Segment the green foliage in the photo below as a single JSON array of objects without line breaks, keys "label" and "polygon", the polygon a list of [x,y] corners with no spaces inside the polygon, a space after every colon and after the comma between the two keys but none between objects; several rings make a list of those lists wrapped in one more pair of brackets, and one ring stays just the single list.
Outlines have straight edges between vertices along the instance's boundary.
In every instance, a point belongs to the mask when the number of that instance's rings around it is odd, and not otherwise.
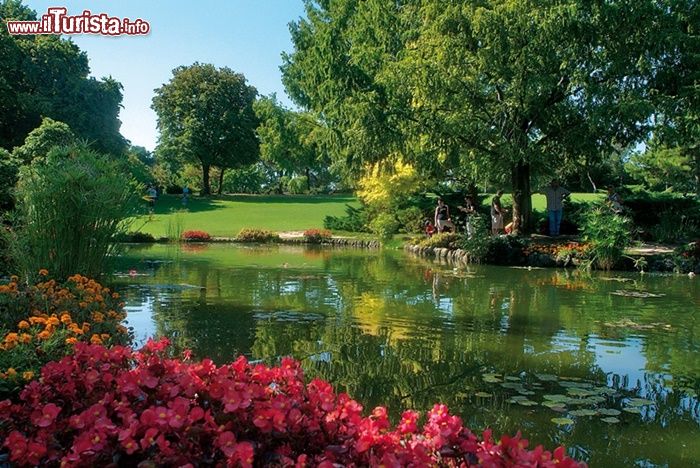
[{"label": "green foliage", "polygon": [[305,176],[298,176],[292,178],[288,181],[286,185],[288,193],[293,194],[302,194],[308,192],[308,178]]},{"label": "green foliage", "polygon": [[632,226],[631,220],[627,217],[616,214],[608,207],[604,205],[592,208],[586,215],[582,228],[583,240],[591,246],[587,249],[588,259],[588,266],[596,266],[602,269],[611,270],[621,258],[626,248],[630,245]]},{"label": "green foliage", "polygon": [[448,233],[444,232],[442,233],[438,233],[429,238],[423,240],[418,244],[423,247],[440,248],[450,248],[454,247],[459,240],[459,236],[454,233]]},{"label": "green foliage", "polygon": [[267,178],[263,167],[258,164],[226,171],[224,177],[224,184],[223,191],[227,193],[247,193],[251,194],[260,193],[262,187],[267,183]]},{"label": "green foliage", "polygon": [[525,247],[523,240],[519,237],[508,235],[500,236],[493,236],[488,238],[488,249],[486,257],[486,261],[490,264],[501,265],[515,265],[520,264],[524,257],[523,251]]},{"label": "green foliage", "polygon": [[694,162],[692,156],[680,147],[663,147],[655,145],[639,153],[634,154],[626,166],[630,174],[639,181],[645,184],[647,188],[654,191],[671,189],[680,192],[695,191],[696,187]]},{"label": "green foliage", "polygon": [[390,213],[385,213],[381,212],[372,218],[369,223],[369,228],[371,232],[377,236],[380,240],[385,241],[390,240],[400,227],[399,223],[394,215]]},{"label": "green foliage", "polygon": [[397,211],[396,216],[400,226],[400,230],[406,233],[418,233],[422,232],[423,222],[426,217],[423,212],[419,207],[413,206]]},{"label": "green foliage", "polygon": [[9,152],[1,148],[0,149],[0,212],[10,209],[14,206],[14,188],[17,181],[20,164],[20,161],[12,156]]},{"label": "green foliage", "polygon": [[157,149],[157,156],[164,161],[187,162],[198,165],[202,171],[202,192],[209,195],[211,191],[209,176],[212,165],[222,168],[239,168],[253,163],[259,158],[259,144],[255,132],[259,121],[252,107],[258,91],[247,84],[244,76],[226,67],[218,69],[212,65],[196,63],[188,67],[184,66],[176,68],[170,81],[156,90],[152,106],[158,115],[158,128],[160,132],[160,142]]},{"label": "green foliage", "polygon": [[35,158],[45,158],[49,151],[55,147],[63,147],[68,146],[76,142],[76,137],[68,125],[62,122],[56,121],[49,118],[44,118],[40,126],[30,132],[27,136],[22,146],[18,147],[13,150],[13,155],[21,160],[25,164],[31,163]]},{"label": "green foliage", "polygon": [[271,231],[263,229],[243,228],[236,237],[236,241],[240,242],[251,243],[267,243],[279,241],[279,236],[275,233]]},{"label": "green foliage", "polygon": [[345,216],[326,216],[323,223],[325,228],[338,231],[355,232],[369,232],[369,213],[365,207],[356,208],[347,204],[345,208],[346,214]]},{"label": "green foliage", "polygon": [[642,238],[648,240],[673,243],[685,240],[691,240],[700,236],[700,201],[692,197],[687,197],[668,192],[649,192],[642,190],[637,190],[624,196],[624,204]]},{"label": "green foliage", "polygon": [[480,263],[486,260],[489,252],[490,238],[490,228],[489,219],[484,216],[474,215],[470,217],[470,222],[472,229],[472,237],[465,235],[459,237],[458,247],[468,252],[470,263]]},{"label": "green foliage", "polygon": [[316,244],[320,244],[329,240],[333,237],[331,231],[324,229],[310,229],[304,231],[303,236],[305,241],[311,243]]},{"label": "green foliage", "polygon": [[116,237],[118,242],[129,243],[155,243],[156,241],[154,236],[148,233],[138,232],[131,232],[125,233]]},{"label": "green foliage", "polygon": [[66,148],[57,148],[48,153],[47,159],[22,168],[17,191],[17,210],[18,218],[13,241],[16,261],[27,274],[47,267],[58,278],[65,278],[77,271],[96,277],[107,271],[108,258],[115,253],[115,237],[126,231],[131,222],[130,217],[136,214],[137,204],[141,190],[135,182],[125,177],[117,163],[83,146],[75,146]]}]

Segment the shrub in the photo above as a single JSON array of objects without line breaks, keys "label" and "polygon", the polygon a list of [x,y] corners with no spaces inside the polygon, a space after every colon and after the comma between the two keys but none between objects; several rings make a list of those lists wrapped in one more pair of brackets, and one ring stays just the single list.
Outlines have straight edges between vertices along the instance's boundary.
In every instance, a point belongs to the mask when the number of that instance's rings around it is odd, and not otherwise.
[{"label": "shrub", "polygon": [[521,238],[507,235],[505,236],[497,236],[489,237],[487,254],[486,255],[486,261],[491,264],[500,265],[510,265],[521,264],[524,260],[524,244]]},{"label": "shrub", "polygon": [[134,232],[130,232],[122,235],[117,238],[118,242],[131,243],[155,243],[156,241],[155,237],[151,234],[138,231]]},{"label": "shrub", "polygon": [[489,228],[485,217],[474,215],[469,218],[473,233],[471,237],[464,235],[459,238],[458,246],[467,252],[469,257],[469,262],[476,263],[481,263],[487,258],[490,240]]},{"label": "shrub", "polygon": [[422,240],[419,245],[424,247],[441,248],[449,248],[454,247],[459,238],[458,234],[452,233],[438,233],[429,238]]},{"label": "shrub", "polygon": [[21,168],[16,198],[18,217],[15,232],[12,238],[16,260],[26,277],[46,266],[57,278],[65,278],[79,270],[89,276],[96,277],[108,270],[107,263],[118,247],[116,238],[127,231],[137,211],[140,187],[124,175],[118,163],[111,158],[96,153],[84,146],[69,147],[51,150],[45,161],[39,158],[34,164]]},{"label": "shrub", "polygon": [[394,234],[398,232],[399,223],[393,214],[383,212],[378,214],[370,221],[369,225],[370,231],[383,241],[389,240]]},{"label": "shrub", "polygon": [[304,231],[303,236],[306,242],[319,244],[329,240],[332,238],[332,234],[330,230],[311,229]]},{"label": "shrub", "polygon": [[279,236],[275,233],[271,231],[261,229],[257,229],[243,228],[236,237],[236,241],[240,242],[253,243],[266,243],[279,241]]},{"label": "shrub", "polygon": [[587,252],[588,256],[588,266],[595,266],[607,270],[612,269],[622,256],[625,249],[630,244],[632,222],[626,217],[616,214],[606,206],[599,205],[590,210],[586,216],[583,226],[583,238],[590,246]]},{"label": "shrub", "polygon": [[[94,281],[79,275],[74,275],[63,284],[47,279],[29,287],[14,276],[9,283],[0,285],[0,335],[0,395],[16,392],[24,383],[37,375],[41,366],[50,361],[60,359],[71,351],[75,342],[84,342],[114,344],[128,344],[131,337],[126,328],[119,323],[126,317],[118,295]],[[42,277],[46,276],[46,270],[41,270]]]},{"label": "shrub", "polygon": [[414,206],[398,211],[396,216],[401,230],[406,233],[418,233],[422,231],[423,227],[423,222],[425,218],[424,214],[420,208]]},{"label": "shrub", "polygon": [[341,217],[326,216],[324,220],[324,228],[336,231],[359,232],[368,232],[369,214],[365,207],[355,208],[349,205],[346,205],[346,215]]},{"label": "shrub", "polygon": [[197,230],[189,230],[182,233],[181,239],[187,242],[206,242],[211,240],[211,236],[207,233],[203,231]]},{"label": "shrub", "polygon": [[20,160],[14,157],[4,149],[0,148],[0,212],[7,210],[12,209],[14,205],[14,190],[18,177],[20,164]]},{"label": "shrub", "polygon": [[677,194],[665,192],[658,193],[643,191],[636,191],[624,196],[624,205],[634,224],[640,232],[642,238],[649,240],[663,242],[676,242],[695,239],[700,235],[700,202],[692,197],[685,197]]},{"label": "shrub", "polygon": [[405,411],[398,425],[391,427],[385,407],[376,407],[369,416],[362,416],[363,407],[345,394],[337,394],[329,383],[316,378],[307,383],[298,362],[285,357],[278,368],[249,363],[242,357],[230,364],[216,366],[210,360],[194,363],[168,357],[167,341],[149,341],[143,350],[136,352],[124,347],[107,348],[97,345],[77,344],[74,355],[46,365],[41,372],[41,380],[29,383],[15,404],[7,400],[0,402],[0,433],[11,462],[18,466],[54,465],[105,466],[112,464],[123,466],[378,466],[463,466],[478,463],[487,466],[529,466],[566,468],[582,466],[566,456],[563,446],[550,453],[539,446],[530,452],[520,434],[494,441],[489,430],[480,439],[443,405],[435,405],[423,418],[415,411]]},{"label": "shrub", "polygon": [[292,178],[288,181],[286,185],[287,191],[291,194],[302,194],[308,192],[308,180],[306,176],[298,176]]}]

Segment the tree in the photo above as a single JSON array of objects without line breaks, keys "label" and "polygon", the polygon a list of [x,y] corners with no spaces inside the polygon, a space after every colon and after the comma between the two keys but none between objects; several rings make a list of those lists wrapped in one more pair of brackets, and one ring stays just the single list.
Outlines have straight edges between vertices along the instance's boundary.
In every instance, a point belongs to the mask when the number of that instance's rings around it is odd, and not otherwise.
[{"label": "tree", "polygon": [[294,52],[284,57],[284,82],[294,101],[318,114],[336,134],[335,157],[374,162],[397,152],[423,172],[434,174],[465,171],[474,182],[483,178],[508,179],[514,193],[514,231],[526,231],[530,226],[531,200],[531,177],[585,159],[591,160],[645,138],[653,108],[654,89],[649,85],[658,71],[656,65],[672,44],[659,40],[672,25],[667,12],[674,8],[650,0],[598,2],[577,0],[536,2],[515,0],[461,1],[422,1],[341,0],[335,1],[307,1],[307,17],[291,26]]},{"label": "tree", "polygon": [[[278,173],[280,184],[284,176],[301,175],[306,177],[307,190],[311,189],[311,178],[328,168],[328,162],[323,156],[320,146],[320,142],[324,130],[319,122],[311,115],[307,113],[296,112],[285,108],[278,102],[274,94],[269,97],[263,97],[253,105],[260,122],[257,132],[260,142],[260,152],[262,161]],[[280,186],[280,191],[284,188]]]},{"label": "tree", "polygon": [[6,150],[0,148],[0,213],[1,213],[12,208],[14,204],[14,190],[18,177],[19,168],[21,163]]},{"label": "tree", "polygon": [[245,77],[226,67],[219,69],[210,64],[196,63],[190,66],[182,66],[175,69],[170,82],[155,90],[152,107],[158,115],[158,126],[160,137],[157,152],[166,157],[177,158],[197,164],[202,170],[202,192],[206,195],[211,193],[209,176],[213,165],[223,169],[241,167],[255,162],[259,155],[259,145],[254,131],[259,123],[252,106],[257,93],[254,87],[247,85]]},{"label": "tree", "polygon": [[23,145],[13,150],[13,156],[21,160],[24,164],[28,164],[37,158],[45,158],[49,151],[55,147],[63,147],[68,146],[76,142],[76,137],[68,125],[64,123],[48,118],[44,118],[40,126],[30,132],[27,136]]},{"label": "tree", "polygon": [[[95,79],[88,76],[90,71],[87,54],[71,41],[52,35],[24,36],[12,37],[3,26],[0,30],[0,93],[3,97],[0,107],[0,146],[10,149],[21,144],[29,132],[40,124],[43,116],[67,123],[78,137],[87,141],[97,151],[120,155],[126,148],[126,141],[119,131],[121,124],[118,117],[122,99],[122,85],[111,78]],[[36,20],[36,13],[15,0],[0,1],[0,19]]]},{"label": "tree", "polygon": [[696,190],[693,161],[683,148],[677,146],[672,148],[653,144],[643,151],[633,155],[626,166],[629,173],[649,188],[653,190],[670,190],[687,192]]}]

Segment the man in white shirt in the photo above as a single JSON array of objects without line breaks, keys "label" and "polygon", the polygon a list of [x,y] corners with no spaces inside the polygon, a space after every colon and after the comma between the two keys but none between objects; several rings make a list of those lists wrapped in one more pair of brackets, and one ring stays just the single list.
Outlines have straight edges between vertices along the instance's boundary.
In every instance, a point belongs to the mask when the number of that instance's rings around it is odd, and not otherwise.
[{"label": "man in white shirt", "polygon": [[572,193],[563,187],[561,187],[556,179],[553,179],[548,187],[543,192],[539,192],[546,196],[549,225],[549,233],[551,237],[558,236],[563,212],[563,200]]}]

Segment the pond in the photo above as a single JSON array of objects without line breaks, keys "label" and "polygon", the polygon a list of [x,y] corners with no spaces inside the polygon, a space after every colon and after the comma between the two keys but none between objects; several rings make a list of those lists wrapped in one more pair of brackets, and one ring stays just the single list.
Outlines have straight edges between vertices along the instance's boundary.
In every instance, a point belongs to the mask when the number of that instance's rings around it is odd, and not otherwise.
[{"label": "pond", "polygon": [[700,280],[686,277],[611,273],[587,274],[570,270],[470,266],[459,269],[409,256],[402,252],[287,246],[195,245],[132,246],[120,259],[112,281],[125,297],[129,322],[141,342],[150,336],[167,336],[178,346],[223,363],[239,355],[273,364],[287,354],[303,362],[307,375],[325,378],[370,409],[384,404],[395,417],[406,407],[424,410],[441,401],[477,432],[490,426],[496,434],[522,431],[533,444],[565,444],[572,455],[595,466],[700,466]]}]

